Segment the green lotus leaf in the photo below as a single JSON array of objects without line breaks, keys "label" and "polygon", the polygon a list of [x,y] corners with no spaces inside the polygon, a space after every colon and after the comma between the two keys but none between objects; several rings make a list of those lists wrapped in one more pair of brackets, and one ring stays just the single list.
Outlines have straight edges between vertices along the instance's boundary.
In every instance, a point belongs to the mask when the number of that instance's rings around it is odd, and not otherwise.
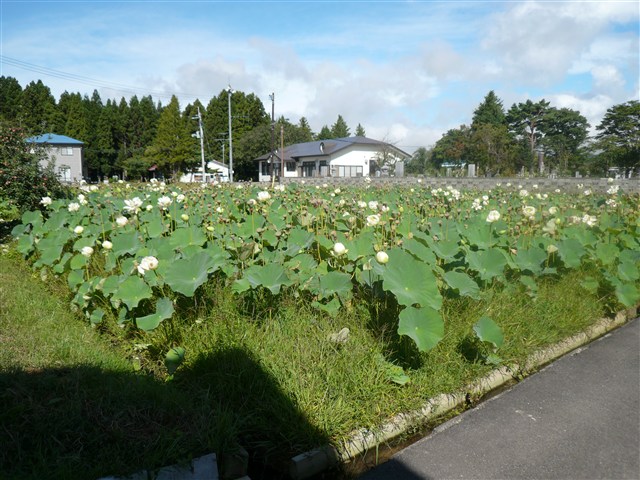
[{"label": "green lotus leaf", "polygon": [[96,308],[91,314],[89,318],[89,319],[92,324],[96,324],[100,323],[103,319],[105,312],[102,308]]},{"label": "green lotus leaf", "polygon": [[73,270],[77,270],[82,269],[86,266],[88,262],[88,258],[80,254],[75,254],[71,259],[70,264],[70,268]]},{"label": "green lotus leaf", "polygon": [[494,233],[493,228],[482,218],[478,218],[464,229],[461,225],[462,232],[460,232],[467,240],[469,244],[484,250],[490,248],[492,241],[492,237]]},{"label": "green lotus leaf", "polygon": [[73,290],[84,281],[84,270],[77,269],[70,271],[67,277],[67,283],[72,291]]},{"label": "green lotus leaf", "polygon": [[196,289],[204,283],[208,279],[208,275],[220,267],[204,250],[188,258],[183,258],[175,260],[165,269],[163,277],[166,284],[174,291],[182,294],[188,297],[192,297]]},{"label": "green lotus leaf", "polygon": [[311,305],[313,307],[326,312],[332,317],[335,317],[339,312],[341,307],[341,303],[337,297],[333,297],[330,301],[324,303],[317,301],[312,302]]},{"label": "green lotus leaf", "polygon": [[615,287],[615,292],[618,299],[624,306],[628,307],[632,307],[637,305],[640,301],[640,292],[636,285],[632,283],[621,283]]},{"label": "green lotus leaf", "polygon": [[179,366],[183,363],[186,351],[183,347],[177,347],[170,349],[168,353],[166,354],[164,363],[168,371],[169,375],[173,375]]},{"label": "green lotus leaf", "polygon": [[152,289],[139,276],[131,275],[126,278],[119,286],[116,292],[113,293],[112,297],[112,301],[120,300],[131,310],[136,307],[137,307],[141,300],[152,298]]},{"label": "green lotus leaf", "polygon": [[580,284],[584,289],[593,294],[596,293],[599,287],[599,283],[598,280],[593,277],[589,276],[586,277],[585,277],[581,280]]},{"label": "green lotus leaf", "polygon": [[144,226],[145,229],[149,238],[156,238],[161,236],[165,231],[165,226],[162,222],[162,219],[159,213],[148,219]]},{"label": "green lotus leaf", "polygon": [[558,242],[557,246],[559,255],[567,268],[576,268],[580,266],[582,257],[585,255],[586,251],[581,242],[574,238],[568,238]]},{"label": "green lotus leaf", "polygon": [[136,326],[139,328],[146,331],[153,331],[162,321],[170,319],[174,312],[173,302],[168,297],[161,297],[156,304],[156,312],[146,316],[135,318]]},{"label": "green lotus leaf", "polygon": [[207,240],[206,234],[199,228],[195,226],[186,226],[188,227],[176,229],[171,235],[169,241],[170,245],[175,249],[182,248],[189,246],[203,246]]},{"label": "green lotus leaf", "polygon": [[112,250],[117,257],[121,257],[125,255],[135,255],[141,246],[138,236],[138,231],[127,231],[112,235],[111,241],[113,245]]},{"label": "green lotus leaf", "polygon": [[383,275],[383,288],[393,293],[400,305],[409,306],[418,305],[422,307],[430,307],[435,310],[439,310],[442,304],[442,298],[438,289],[436,279],[430,266],[416,259],[411,255],[403,250],[396,248],[388,251],[389,260]]},{"label": "green lotus leaf", "polygon": [[483,315],[473,327],[473,329],[479,339],[484,342],[488,342],[494,345],[495,348],[499,348],[503,344],[504,340],[502,329],[490,318]]},{"label": "green lotus leaf", "polygon": [[351,296],[353,285],[351,281],[351,276],[345,273],[333,271],[319,277],[319,288],[321,297],[327,298],[335,294],[344,299]]},{"label": "green lotus leaf", "polygon": [[467,296],[474,299],[480,299],[480,289],[477,283],[467,274],[463,272],[450,271],[445,273],[443,277],[445,281],[453,290],[457,290],[460,296]]},{"label": "green lotus leaf", "polygon": [[475,251],[469,251],[466,256],[466,259],[471,269],[477,272],[483,281],[490,281],[497,277],[502,277],[507,260],[502,252],[495,248],[487,250],[474,252]]},{"label": "green lotus leaf", "polygon": [[254,265],[247,269],[244,276],[254,289],[261,286],[269,290],[275,295],[279,294],[281,287],[292,284],[283,266],[277,264],[271,263],[264,266]]},{"label": "green lotus leaf", "polygon": [[37,225],[42,224],[43,220],[42,213],[38,210],[33,211],[27,211],[22,214],[21,220],[24,225],[30,224],[34,226]]},{"label": "green lotus leaf", "polygon": [[530,276],[526,275],[522,275],[519,280],[521,284],[525,286],[527,290],[527,293],[532,297],[533,297],[537,296],[538,290],[538,286],[534,279]]},{"label": "green lotus leaf", "polygon": [[456,255],[460,252],[460,247],[457,240],[448,240],[450,241],[443,240],[439,241],[429,240],[429,246],[437,256],[443,260],[448,261],[453,260]]},{"label": "green lotus leaf", "polygon": [[625,262],[619,264],[617,268],[618,275],[621,280],[627,282],[634,282],[640,278],[640,274],[637,263]]},{"label": "green lotus leaf", "polygon": [[299,227],[295,227],[290,231],[286,241],[286,246],[285,255],[293,257],[297,255],[300,251],[308,248],[314,240],[314,235],[313,233]]},{"label": "green lotus leaf", "polygon": [[439,312],[429,307],[421,308],[407,307],[399,314],[399,323],[397,331],[399,335],[406,335],[413,339],[420,351],[426,352],[432,349],[441,341],[444,336],[444,322]]},{"label": "green lotus leaf", "polygon": [[543,267],[543,263],[547,258],[547,253],[542,249],[538,247],[532,247],[525,250],[519,250],[516,255],[513,256],[513,259],[520,271],[528,271],[538,276],[542,271]]},{"label": "green lotus leaf", "polygon": [[251,285],[247,279],[247,278],[242,277],[244,278],[237,279],[233,282],[232,287],[232,291],[235,293],[242,293],[251,289]]},{"label": "green lotus leaf", "polygon": [[402,248],[420,260],[427,264],[432,265],[436,264],[436,256],[434,253],[434,251],[423,243],[413,238],[403,240]]},{"label": "green lotus leaf", "polygon": [[620,252],[619,248],[615,244],[607,243],[598,243],[595,248],[594,254],[596,259],[600,261],[601,264],[607,266],[613,264],[619,256]]}]

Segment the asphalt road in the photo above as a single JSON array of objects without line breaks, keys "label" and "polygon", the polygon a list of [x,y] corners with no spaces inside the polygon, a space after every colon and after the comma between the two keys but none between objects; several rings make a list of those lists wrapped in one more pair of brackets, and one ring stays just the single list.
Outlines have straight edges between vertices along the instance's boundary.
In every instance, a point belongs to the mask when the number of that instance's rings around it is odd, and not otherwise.
[{"label": "asphalt road", "polygon": [[560,359],[501,394],[444,424],[430,435],[396,454],[387,462],[364,474],[359,480],[501,479],[640,479],[640,321],[636,319],[596,341]]}]

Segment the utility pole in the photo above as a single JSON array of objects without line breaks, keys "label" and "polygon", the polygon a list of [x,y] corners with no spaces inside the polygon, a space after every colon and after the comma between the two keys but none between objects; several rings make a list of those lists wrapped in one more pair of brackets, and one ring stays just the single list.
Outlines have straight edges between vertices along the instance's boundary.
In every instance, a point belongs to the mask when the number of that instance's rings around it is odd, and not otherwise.
[{"label": "utility pole", "polygon": [[201,162],[202,182],[204,183],[206,182],[205,171],[205,164],[204,145],[203,132],[202,123],[202,119],[199,107],[198,106],[198,111],[199,133],[201,153]]},{"label": "utility pole", "polygon": [[283,183],[284,173],[285,162],[284,157],[284,122],[281,126],[281,172],[280,183]]},{"label": "utility pole", "polygon": [[[272,103],[271,126],[271,151],[270,172],[272,184],[274,180],[274,168],[275,156],[274,152],[275,142],[275,132],[274,107],[275,95],[273,92],[270,96]],[[282,171],[281,174],[282,176]]]},{"label": "utility pole", "polygon": [[231,97],[233,90],[229,84],[227,91],[228,95],[228,119],[229,141],[229,179],[230,183],[233,183],[233,155],[232,132],[232,128],[231,105]]}]

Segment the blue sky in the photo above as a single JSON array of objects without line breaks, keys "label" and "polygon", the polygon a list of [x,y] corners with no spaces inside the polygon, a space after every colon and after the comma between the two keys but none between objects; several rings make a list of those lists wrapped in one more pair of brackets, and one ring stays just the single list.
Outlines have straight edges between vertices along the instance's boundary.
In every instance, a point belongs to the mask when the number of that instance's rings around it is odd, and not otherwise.
[{"label": "blue sky", "polygon": [[305,115],[315,131],[334,122],[340,113],[353,131],[360,122],[370,137],[390,141],[410,151],[419,146],[430,146],[447,130],[470,122],[473,111],[490,90],[494,90],[507,109],[514,103],[545,98],[554,106],[578,109],[595,127],[611,105],[639,98],[640,5],[638,1],[288,1],[54,1],[0,0],[1,75],[16,77],[23,87],[33,80],[41,79],[58,99],[63,91],[91,94],[95,87],[105,99],[149,95],[166,103],[172,94],[177,94],[183,108],[197,97],[204,105],[228,85],[248,93],[255,93],[270,111],[269,93],[275,92],[275,112],[295,122]]}]

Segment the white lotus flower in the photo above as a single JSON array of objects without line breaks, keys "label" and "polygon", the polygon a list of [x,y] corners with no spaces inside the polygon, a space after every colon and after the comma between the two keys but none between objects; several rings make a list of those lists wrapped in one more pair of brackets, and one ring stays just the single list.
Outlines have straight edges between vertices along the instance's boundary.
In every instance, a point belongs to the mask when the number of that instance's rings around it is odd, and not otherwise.
[{"label": "white lotus flower", "polygon": [[84,228],[83,227],[79,225],[74,228],[74,233],[78,235],[82,234],[84,230]]},{"label": "white lotus flower", "polygon": [[106,250],[111,250],[113,247],[112,241],[106,240],[102,242],[102,247]]},{"label": "white lotus flower", "polygon": [[389,259],[389,257],[387,253],[383,251],[379,251],[376,255],[376,259],[380,264],[384,264],[388,263]]},{"label": "white lotus flower", "polygon": [[176,198],[176,202],[179,203],[180,203],[184,202],[185,198],[186,198],[184,194],[178,194]]},{"label": "white lotus flower", "polygon": [[128,224],[128,218],[123,216],[120,216],[116,218],[116,223],[119,227],[123,227]]},{"label": "white lotus flower", "polygon": [[139,212],[143,202],[142,201],[139,197],[133,197],[135,198],[129,200],[125,200],[125,205],[124,209],[130,213],[135,214]]},{"label": "white lotus flower", "polygon": [[44,197],[43,196],[40,202],[40,203],[45,206],[48,206],[52,204],[52,200],[51,197],[47,196]]},{"label": "white lotus flower", "polygon": [[380,220],[380,216],[376,214],[372,214],[372,215],[367,216],[366,221],[368,226],[375,226],[379,224]]},{"label": "white lotus flower", "polygon": [[151,270],[155,270],[158,266],[158,259],[153,256],[147,256],[141,259],[141,263],[137,265],[137,269],[139,274],[144,275],[147,271]]},{"label": "white lotus flower", "polygon": [[491,223],[495,222],[499,220],[501,215],[500,214],[497,210],[491,210],[487,216],[486,221],[490,223]]},{"label": "white lotus flower", "polygon": [[535,216],[536,210],[536,208],[532,206],[524,206],[523,209],[523,214],[530,219],[531,219]]},{"label": "white lotus flower", "polygon": [[77,212],[80,208],[80,207],[79,203],[73,202],[71,202],[68,206],[68,211],[71,212]]},{"label": "white lotus flower", "polygon": [[257,195],[257,199],[262,202],[267,201],[271,198],[271,196],[268,191],[259,191]]},{"label": "white lotus flower", "polygon": [[345,254],[349,251],[347,250],[343,243],[338,242],[334,244],[333,248],[333,252],[336,256],[340,256]]},{"label": "white lotus flower", "polygon": [[166,196],[163,196],[158,199],[157,203],[159,208],[163,210],[165,210],[171,205],[173,201],[170,197]]},{"label": "white lotus flower", "polygon": [[555,206],[550,206],[548,210],[549,214],[553,215],[557,214],[558,210],[559,209]]},{"label": "white lotus flower", "polygon": [[88,258],[89,257],[93,254],[94,250],[93,248],[89,246],[86,246],[81,249],[81,254],[86,257]]},{"label": "white lotus flower", "polygon": [[368,202],[368,207],[372,210],[376,211],[378,208],[378,201],[372,200]]}]

